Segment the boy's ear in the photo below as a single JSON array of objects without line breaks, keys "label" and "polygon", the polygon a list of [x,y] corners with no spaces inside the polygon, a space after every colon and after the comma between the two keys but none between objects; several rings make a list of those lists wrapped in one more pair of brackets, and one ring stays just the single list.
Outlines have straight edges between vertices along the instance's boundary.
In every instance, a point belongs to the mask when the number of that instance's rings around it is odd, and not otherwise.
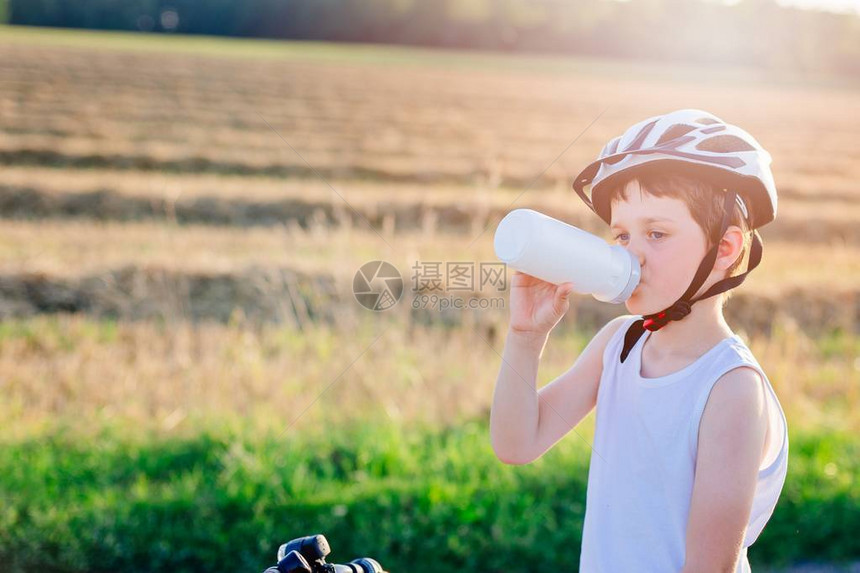
[{"label": "boy's ear", "polygon": [[720,241],[716,258],[714,268],[718,270],[726,270],[731,267],[740,255],[743,249],[744,241],[744,235],[742,229],[735,225],[730,225],[727,229]]}]

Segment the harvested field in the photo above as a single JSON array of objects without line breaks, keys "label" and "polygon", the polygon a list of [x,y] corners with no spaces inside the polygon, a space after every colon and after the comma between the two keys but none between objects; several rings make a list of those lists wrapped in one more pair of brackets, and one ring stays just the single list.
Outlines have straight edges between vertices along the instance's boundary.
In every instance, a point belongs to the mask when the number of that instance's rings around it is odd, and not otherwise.
[{"label": "harvested field", "polygon": [[[702,84],[692,68],[584,60],[448,54],[415,50],[408,53],[369,47],[341,53],[319,45],[271,45],[175,43],[175,50],[116,39],[92,45],[73,35],[32,35],[31,41],[16,32],[0,43],[0,316],[22,318],[45,313],[72,313],[110,319],[231,322],[236,316],[254,323],[282,323],[305,330],[314,321],[341,329],[361,311],[351,294],[351,278],[362,263],[376,259],[392,261],[407,282],[417,261],[495,261],[491,240],[496,222],[513,207],[535,208],[603,236],[609,233],[570,191],[571,179],[607,141],[635,121],[679,106],[704,108],[747,128],[772,152],[780,198],[779,219],[764,229],[764,261],[727,304],[727,315],[737,330],[764,336],[785,324],[802,324],[810,333],[855,332],[860,328],[860,230],[860,139],[860,88],[849,83],[773,82],[736,70],[717,70]],[[479,325],[498,335],[505,327],[504,307],[473,314],[409,309],[416,292],[406,291],[400,311],[409,324]],[[578,296],[562,327],[595,328],[624,308],[603,304]],[[461,297],[507,296],[505,292],[463,291]]]}]

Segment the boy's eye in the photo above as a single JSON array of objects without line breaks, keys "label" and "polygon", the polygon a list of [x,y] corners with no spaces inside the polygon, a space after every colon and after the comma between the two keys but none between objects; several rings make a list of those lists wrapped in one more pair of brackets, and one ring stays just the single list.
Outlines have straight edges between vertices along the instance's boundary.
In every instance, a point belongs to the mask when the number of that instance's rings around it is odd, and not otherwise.
[{"label": "boy's eye", "polygon": [[[656,240],[664,238],[666,234],[662,232],[656,231],[652,231],[648,234]],[[621,240],[628,240],[629,237],[627,233],[620,233],[614,237],[616,241]]]}]

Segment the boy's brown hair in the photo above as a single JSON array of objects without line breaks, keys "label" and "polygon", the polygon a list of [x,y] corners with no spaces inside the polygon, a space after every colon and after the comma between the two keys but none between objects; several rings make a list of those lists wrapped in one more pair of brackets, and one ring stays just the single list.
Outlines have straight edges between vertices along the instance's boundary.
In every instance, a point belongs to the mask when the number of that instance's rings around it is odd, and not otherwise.
[{"label": "boy's brown hair", "polygon": [[[687,206],[693,218],[704,232],[708,250],[721,239],[719,235],[723,214],[724,194],[717,188],[705,180],[681,173],[664,172],[645,171],[618,180],[605,199],[611,205],[616,199],[626,200],[625,187],[629,181],[637,180],[642,190],[655,197],[668,197],[682,200]],[[743,231],[744,240],[740,254],[735,262],[727,269],[726,278],[734,276],[744,261],[750,249],[752,234],[739,206],[735,204],[728,225],[736,225]],[[733,290],[721,293],[723,305],[728,299]]]}]

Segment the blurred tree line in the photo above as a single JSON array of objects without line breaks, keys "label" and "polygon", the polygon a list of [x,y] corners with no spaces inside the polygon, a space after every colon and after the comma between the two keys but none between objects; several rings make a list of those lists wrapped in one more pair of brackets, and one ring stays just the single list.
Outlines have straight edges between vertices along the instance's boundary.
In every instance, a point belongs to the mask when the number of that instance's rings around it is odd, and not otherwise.
[{"label": "blurred tree line", "polygon": [[385,43],[518,52],[550,52],[706,63],[752,64],[764,68],[860,75],[860,16],[781,7],[772,0],[741,0],[731,6],[717,0],[359,0],[0,0],[0,11],[11,24],[332,41]]}]

